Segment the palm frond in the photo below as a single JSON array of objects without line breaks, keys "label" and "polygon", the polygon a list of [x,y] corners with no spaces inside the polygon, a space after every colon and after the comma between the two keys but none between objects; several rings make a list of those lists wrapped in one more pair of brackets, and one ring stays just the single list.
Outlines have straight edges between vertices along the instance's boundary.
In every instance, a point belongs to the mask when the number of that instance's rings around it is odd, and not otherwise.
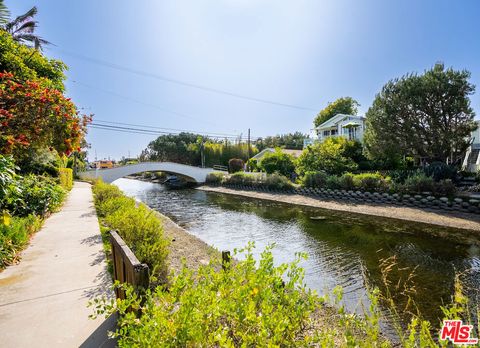
[{"label": "palm frond", "polygon": [[35,30],[37,26],[37,21],[30,20],[30,21],[23,22],[19,27],[14,29],[12,33],[14,36],[15,34],[16,33],[33,33]]},{"label": "palm frond", "polygon": [[7,24],[9,20],[10,14],[8,8],[4,3],[4,0],[0,0],[0,26],[3,26]]},{"label": "palm frond", "polygon": [[5,30],[9,32],[11,32],[13,28],[14,28],[20,25],[24,22],[28,20],[31,20],[36,15],[38,11],[36,6],[34,6],[28,11],[24,14],[17,17],[12,21],[6,24],[5,26]]},{"label": "palm frond", "polygon": [[32,45],[35,49],[40,50],[46,45],[51,44],[48,41],[38,36],[33,34],[29,34],[25,33],[26,34],[20,34],[13,37],[15,41],[23,43],[31,43]]}]

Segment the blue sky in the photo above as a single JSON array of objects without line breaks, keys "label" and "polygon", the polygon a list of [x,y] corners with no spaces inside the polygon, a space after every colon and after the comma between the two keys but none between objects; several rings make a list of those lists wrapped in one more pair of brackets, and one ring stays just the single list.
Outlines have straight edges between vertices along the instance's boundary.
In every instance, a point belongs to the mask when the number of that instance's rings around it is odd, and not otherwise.
[{"label": "blue sky", "polygon": [[[13,16],[23,13],[35,4],[38,8],[39,34],[56,45],[44,52],[69,64],[67,92],[86,113],[95,113],[95,119],[197,131],[246,135],[247,129],[251,128],[253,137],[298,131],[308,133],[316,112],[340,96],[350,96],[360,101],[360,113],[366,113],[376,94],[389,79],[411,72],[421,72],[439,61],[458,69],[468,69],[472,74],[471,82],[480,87],[480,1],[418,0],[387,1],[377,0],[282,1],[276,0],[172,1],[83,0],[72,1],[50,0],[6,0]],[[90,157],[106,158],[137,155],[156,136],[122,133],[91,129],[87,139],[91,144]],[[115,69],[83,59],[79,55],[173,79],[245,96],[299,106],[305,109],[287,107],[242,99],[176,84]],[[472,97],[472,105],[480,117],[479,92]]]}]

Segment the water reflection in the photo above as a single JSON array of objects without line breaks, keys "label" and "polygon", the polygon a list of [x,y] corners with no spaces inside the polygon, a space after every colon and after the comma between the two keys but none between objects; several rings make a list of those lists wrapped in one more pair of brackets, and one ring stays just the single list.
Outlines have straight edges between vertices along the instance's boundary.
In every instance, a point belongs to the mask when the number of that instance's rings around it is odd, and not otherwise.
[{"label": "water reflection", "polygon": [[[461,233],[450,229],[400,222],[373,217],[367,217],[312,208],[289,205],[193,190],[167,191],[161,185],[126,179],[121,179],[115,182],[123,191],[165,214],[203,240],[221,250],[244,247],[248,241],[255,241],[258,254],[267,244],[276,243],[274,254],[277,262],[292,261],[295,253],[301,251],[309,254],[309,259],[302,264],[306,271],[306,283],[320,293],[331,290],[338,285],[344,287],[346,308],[352,311],[359,311],[359,301],[366,302],[366,288],[376,286],[383,288],[380,264],[384,259],[394,259],[398,266],[390,275],[392,285],[405,280],[414,268],[416,277],[412,280],[415,290],[412,295],[420,310],[426,318],[436,323],[441,315],[440,306],[449,302],[453,292],[454,280],[456,271],[473,302],[478,302],[478,291],[480,284],[480,249],[474,245],[461,245],[430,234]],[[393,296],[402,301],[401,289],[395,290],[393,285]],[[323,215],[326,220],[313,220],[309,217]]]}]

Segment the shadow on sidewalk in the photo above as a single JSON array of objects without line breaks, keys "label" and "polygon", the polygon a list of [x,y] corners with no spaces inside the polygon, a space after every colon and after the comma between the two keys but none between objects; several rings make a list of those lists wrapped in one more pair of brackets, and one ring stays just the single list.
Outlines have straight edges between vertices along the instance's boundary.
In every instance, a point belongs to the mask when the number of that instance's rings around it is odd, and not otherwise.
[{"label": "shadow on sidewalk", "polygon": [[116,327],[117,315],[113,314],[105,320],[80,346],[80,348],[109,348],[117,346],[117,340],[108,337],[108,331],[115,331]]}]

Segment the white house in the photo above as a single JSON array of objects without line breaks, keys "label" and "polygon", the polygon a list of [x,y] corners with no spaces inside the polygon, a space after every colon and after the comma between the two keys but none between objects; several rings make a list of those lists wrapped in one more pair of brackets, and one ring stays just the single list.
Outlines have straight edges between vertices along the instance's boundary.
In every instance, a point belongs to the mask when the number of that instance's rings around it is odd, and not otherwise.
[{"label": "white house", "polygon": [[467,150],[462,166],[462,170],[465,170],[469,172],[477,172],[480,168],[480,121],[476,121],[478,126],[476,130],[471,133],[471,144]]},{"label": "white house", "polygon": [[365,116],[354,115],[338,114],[333,117],[312,130],[311,133],[310,138],[304,140],[304,147],[315,142],[321,142],[330,137],[344,137],[350,140],[355,140],[362,141],[365,128]]}]

